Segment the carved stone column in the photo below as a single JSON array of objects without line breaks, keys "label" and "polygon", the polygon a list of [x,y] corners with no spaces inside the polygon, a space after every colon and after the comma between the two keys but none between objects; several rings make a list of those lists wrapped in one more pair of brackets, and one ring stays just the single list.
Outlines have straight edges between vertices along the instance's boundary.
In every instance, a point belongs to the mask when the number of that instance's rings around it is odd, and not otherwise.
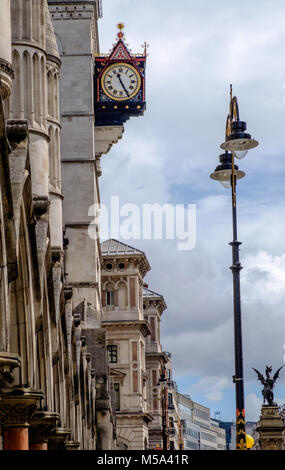
[{"label": "carved stone column", "polygon": [[71,433],[70,429],[62,428],[56,428],[53,434],[49,437],[48,442],[48,450],[65,450],[65,447],[67,443],[70,439]]},{"label": "carved stone column", "polygon": [[54,412],[38,411],[33,416],[30,422],[29,437],[29,450],[48,450],[48,440],[52,432],[60,422],[60,418],[59,414]]},{"label": "carved stone column", "polygon": [[0,416],[1,424],[4,430],[4,450],[29,450],[29,437],[28,430],[30,423],[31,416],[34,414],[37,408],[38,401],[44,398],[44,394],[40,391],[36,390],[21,388],[15,388],[11,390],[4,390],[0,395]]},{"label": "carved stone column", "polygon": [[259,434],[259,441],[261,450],[284,450],[284,433],[285,427],[282,419],[280,415],[278,406],[268,406],[264,405],[262,407],[260,419],[258,423],[256,429]]}]

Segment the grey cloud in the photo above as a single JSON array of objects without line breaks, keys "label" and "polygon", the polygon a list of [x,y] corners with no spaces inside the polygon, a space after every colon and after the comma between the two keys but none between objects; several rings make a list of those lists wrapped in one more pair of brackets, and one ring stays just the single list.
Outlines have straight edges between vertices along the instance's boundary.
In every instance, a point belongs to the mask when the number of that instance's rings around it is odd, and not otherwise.
[{"label": "grey cloud", "polygon": [[[233,83],[235,92],[239,99],[241,117],[248,122],[248,131],[261,142],[259,148],[251,152],[239,166],[247,172],[247,178],[238,185],[239,238],[244,243],[241,247],[243,319],[245,370],[247,383],[252,387],[256,380],[250,367],[263,368],[268,361],[278,366],[283,359],[285,335],[284,294],[274,295],[259,287],[264,283],[274,281],[274,275],[254,266],[246,273],[249,256],[256,257],[263,250],[271,256],[281,256],[285,251],[284,233],[285,225],[284,181],[285,175],[284,141],[285,105],[284,20],[285,6],[283,1],[253,0],[237,4],[222,0],[211,1],[129,0],[104,0],[104,15],[100,27],[102,53],[108,51],[113,41],[116,23],[123,20],[126,25],[126,38],[133,51],[139,51],[144,40],[150,43],[147,71],[147,110],[144,117],[127,121],[123,138],[102,161],[101,198],[107,205],[111,194],[119,194],[122,202],[132,202],[141,206],[144,202],[177,203],[174,196],[179,193],[179,202],[197,203],[197,246],[192,252],[177,253],[175,243],[167,242],[132,240],[128,243],[146,251],[153,270],[147,277],[150,287],[164,295],[168,308],[163,317],[162,328],[163,347],[172,351],[177,376],[230,378],[234,371],[233,356],[232,279],[229,267],[231,263],[231,195],[209,179],[209,175],[218,163],[219,146],[224,137],[225,121],[229,103],[229,84]],[[216,391],[209,380],[208,390],[203,390],[204,395],[212,396]],[[279,383],[285,384],[284,376]]]}]

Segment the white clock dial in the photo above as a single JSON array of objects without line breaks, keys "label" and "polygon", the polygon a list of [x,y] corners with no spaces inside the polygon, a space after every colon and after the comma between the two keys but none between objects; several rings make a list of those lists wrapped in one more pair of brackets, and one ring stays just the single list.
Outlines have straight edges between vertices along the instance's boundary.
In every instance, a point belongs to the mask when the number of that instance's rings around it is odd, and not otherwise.
[{"label": "white clock dial", "polygon": [[121,101],[125,101],[130,99],[135,96],[138,92],[140,88],[141,84],[141,79],[139,74],[135,67],[126,63],[115,63],[107,68],[104,72],[102,76],[101,82],[104,93],[111,98],[115,100]]}]

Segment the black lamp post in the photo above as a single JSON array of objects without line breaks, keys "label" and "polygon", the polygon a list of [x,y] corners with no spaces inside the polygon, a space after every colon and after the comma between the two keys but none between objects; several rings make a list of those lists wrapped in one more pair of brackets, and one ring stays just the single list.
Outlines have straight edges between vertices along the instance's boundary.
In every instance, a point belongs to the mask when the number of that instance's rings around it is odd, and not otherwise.
[{"label": "black lamp post", "polygon": [[236,450],[246,450],[245,410],[244,397],[243,354],[242,345],[242,329],[241,306],[240,283],[240,272],[242,268],[239,258],[239,246],[242,244],[238,241],[237,230],[236,191],[237,181],[245,176],[245,173],[239,169],[235,162],[235,157],[241,159],[245,157],[249,150],[258,146],[258,142],[251,138],[250,134],[245,133],[246,127],[246,123],[239,120],[239,112],[237,98],[232,96],[232,86],[231,91],[230,112],[227,118],[226,133],[226,141],[220,146],[226,152],[220,156],[220,164],[211,175],[211,178],[219,182],[226,188],[232,188],[232,209],[233,231],[233,240],[230,244],[232,247],[232,257],[233,263],[231,268],[233,275],[234,326],[235,360],[235,375],[232,377],[236,387]]},{"label": "black lamp post", "polygon": [[168,450],[168,441],[167,420],[167,408],[168,404],[167,385],[166,370],[164,369],[161,374],[158,385],[162,387],[161,392],[161,397],[162,419],[162,428],[163,446],[163,450],[166,451]]}]

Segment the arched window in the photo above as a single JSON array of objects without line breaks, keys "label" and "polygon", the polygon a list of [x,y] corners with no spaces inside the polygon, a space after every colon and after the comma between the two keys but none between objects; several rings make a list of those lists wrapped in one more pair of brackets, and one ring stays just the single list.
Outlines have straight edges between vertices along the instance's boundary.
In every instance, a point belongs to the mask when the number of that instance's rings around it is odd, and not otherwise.
[{"label": "arched window", "polygon": [[34,118],[37,124],[40,125],[41,123],[41,104],[40,83],[40,63],[38,54],[35,53],[33,56],[33,74],[34,106]]},{"label": "arched window", "polygon": [[120,384],[116,383],[117,384],[114,384],[115,403],[115,409],[116,411],[120,411],[121,406],[120,405]]},{"label": "arched window", "polygon": [[112,284],[110,284],[107,286],[106,293],[106,306],[114,306],[114,289]]},{"label": "arched window", "polygon": [[124,283],[120,283],[118,287],[118,304],[119,310],[125,310],[127,307],[127,288],[125,284]]}]

